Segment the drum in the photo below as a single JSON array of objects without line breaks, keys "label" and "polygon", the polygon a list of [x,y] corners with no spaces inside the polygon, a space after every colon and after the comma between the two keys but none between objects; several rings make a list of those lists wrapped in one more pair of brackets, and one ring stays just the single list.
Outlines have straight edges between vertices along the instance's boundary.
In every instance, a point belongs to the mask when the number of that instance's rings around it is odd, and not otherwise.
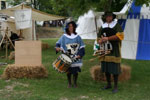
[{"label": "drum", "polygon": [[68,68],[70,67],[72,62],[71,58],[70,58],[66,55],[65,54],[61,54],[53,63],[53,68],[59,72],[64,73],[62,72],[67,72]]}]

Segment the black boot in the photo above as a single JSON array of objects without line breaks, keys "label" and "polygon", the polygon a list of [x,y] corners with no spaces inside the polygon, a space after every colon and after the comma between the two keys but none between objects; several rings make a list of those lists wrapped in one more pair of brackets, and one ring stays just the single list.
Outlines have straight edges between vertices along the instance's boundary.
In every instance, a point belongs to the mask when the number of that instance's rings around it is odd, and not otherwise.
[{"label": "black boot", "polygon": [[77,83],[78,73],[77,73],[73,75],[74,85],[75,88],[77,88]]},{"label": "black boot", "polygon": [[111,85],[111,74],[109,73],[105,73],[106,78],[107,82],[107,84],[108,85],[104,86],[103,90],[109,89],[112,88]]},{"label": "black boot", "polygon": [[72,86],[71,81],[71,73],[67,73],[68,84],[68,88],[71,88],[71,84]]},{"label": "black boot", "polygon": [[117,74],[115,74],[113,75],[114,79],[114,88],[112,92],[115,93],[119,92],[118,91],[118,76],[120,75]]}]

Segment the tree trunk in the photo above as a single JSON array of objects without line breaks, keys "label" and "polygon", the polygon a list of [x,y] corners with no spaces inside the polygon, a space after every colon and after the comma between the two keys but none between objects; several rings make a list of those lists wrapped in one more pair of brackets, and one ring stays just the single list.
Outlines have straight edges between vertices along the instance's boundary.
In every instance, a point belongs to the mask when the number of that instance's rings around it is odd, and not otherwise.
[{"label": "tree trunk", "polygon": [[113,0],[107,0],[106,4],[105,2],[105,6],[104,9],[105,7],[104,11],[111,11],[111,7],[112,3]]},{"label": "tree trunk", "polygon": [[34,9],[37,9],[36,0],[34,0]]}]

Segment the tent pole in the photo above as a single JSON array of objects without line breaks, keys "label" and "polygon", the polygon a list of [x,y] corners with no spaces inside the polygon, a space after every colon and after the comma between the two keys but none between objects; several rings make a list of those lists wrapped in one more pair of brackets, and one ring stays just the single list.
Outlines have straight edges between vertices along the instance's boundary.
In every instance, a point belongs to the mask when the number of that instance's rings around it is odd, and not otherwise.
[{"label": "tent pole", "polygon": [[20,29],[20,33],[19,37],[22,38],[23,38],[23,31],[24,30]]},{"label": "tent pole", "polygon": [[1,46],[5,38],[5,34],[7,33],[5,33],[0,43],[0,47]]},{"label": "tent pole", "polygon": [[[19,37],[23,38],[23,35],[22,37],[23,33],[23,31],[24,30],[20,29],[20,36]],[[23,9],[23,5],[25,4],[22,4],[21,7],[21,9]]]},{"label": "tent pole", "polygon": [[97,24],[97,20],[95,15],[95,22],[96,34],[98,33]]},{"label": "tent pole", "polygon": [[32,40],[36,40],[35,31],[35,22],[36,21],[32,20]]},{"label": "tent pole", "polygon": [[32,40],[37,40],[35,27],[35,20],[32,20]]},{"label": "tent pole", "polygon": [[[6,38],[6,60],[8,57],[8,39]],[[8,28],[7,26],[6,32],[4,37],[6,37],[8,35]]]},{"label": "tent pole", "polygon": [[36,24],[34,19],[34,32],[35,40],[37,40],[36,32],[36,28],[35,30]]},{"label": "tent pole", "polygon": [[34,26],[33,23],[33,19],[32,21],[32,40],[34,40],[34,35],[33,26]]}]

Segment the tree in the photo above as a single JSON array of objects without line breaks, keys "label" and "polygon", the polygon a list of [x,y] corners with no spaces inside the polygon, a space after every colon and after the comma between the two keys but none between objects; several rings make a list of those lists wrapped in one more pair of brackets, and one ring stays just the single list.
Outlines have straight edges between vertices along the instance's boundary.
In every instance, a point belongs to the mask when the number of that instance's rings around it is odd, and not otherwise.
[{"label": "tree", "polygon": [[7,2],[11,5],[17,5],[23,2],[25,2],[25,0],[6,0],[6,2]]},{"label": "tree", "polygon": [[136,4],[135,2],[136,5],[141,5],[146,4],[148,7],[150,4],[150,0],[136,0]]},{"label": "tree", "polygon": [[[36,9],[38,9],[45,12],[58,15],[63,16],[76,17],[76,18],[81,15],[88,11],[89,9],[93,9],[95,11],[107,11],[109,10],[117,12],[120,11],[125,4],[128,0],[31,0],[31,3],[27,5],[30,5]],[[150,0],[136,0],[136,5],[140,5],[145,4],[149,5],[150,1]],[[26,0],[6,0],[8,1],[14,5],[18,4],[25,1]]]},{"label": "tree", "polygon": [[68,9],[70,12],[69,16],[70,15],[74,16],[78,16],[85,13],[86,12],[90,9],[93,9],[95,11],[109,11],[107,10],[116,11],[120,11],[123,6],[127,1],[128,0],[65,0],[68,7]]}]

